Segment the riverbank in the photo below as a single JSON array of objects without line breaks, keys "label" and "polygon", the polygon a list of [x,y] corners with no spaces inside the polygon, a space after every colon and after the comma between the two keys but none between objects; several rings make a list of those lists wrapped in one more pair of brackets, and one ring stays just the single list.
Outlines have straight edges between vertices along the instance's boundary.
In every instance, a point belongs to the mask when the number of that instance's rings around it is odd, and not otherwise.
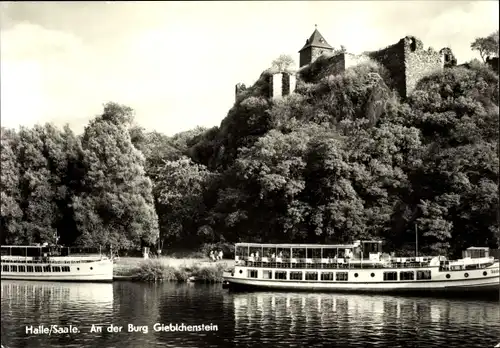
[{"label": "riverbank", "polygon": [[207,259],[185,258],[180,259],[168,257],[164,257],[148,259],[129,257],[124,257],[115,261],[114,266],[114,280],[153,281],[178,281],[182,282],[191,281],[214,283],[223,282],[223,272],[234,269],[234,260],[224,260],[212,262]]}]

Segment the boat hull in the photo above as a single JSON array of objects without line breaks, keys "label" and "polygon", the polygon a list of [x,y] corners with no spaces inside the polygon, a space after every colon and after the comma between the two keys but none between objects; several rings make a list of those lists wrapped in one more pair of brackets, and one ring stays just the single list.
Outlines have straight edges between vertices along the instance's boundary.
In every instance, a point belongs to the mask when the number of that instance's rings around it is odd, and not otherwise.
[{"label": "boat hull", "polygon": [[[500,271],[498,261],[489,267],[472,270],[450,271],[441,271],[437,268],[421,269],[393,269],[389,268],[377,269],[285,269],[281,268],[277,269],[245,267],[236,266],[234,273],[225,273],[223,287],[234,290],[301,291],[383,293],[409,293],[418,294],[455,293],[460,294],[485,293],[500,294]],[[291,280],[289,275],[284,279],[265,279],[264,272],[267,274],[276,272],[315,273],[319,275],[318,279],[325,273],[335,274],[340,273],[347,277],[340,280],[300,280]],[[398,277],[392,281],[384,279],[384,273],[415,273],[419,271],[427,271],[430,279],[421,279],[403,280]],[[253,271],[254,277],[249,276]]]},{"label": "boat hull", "polygon": [[325,292],[342,292],[375,293],[451,293],[496,293],[500,294],[500,286],[498,278],[487,282],[464,284],[429,284],[426,286],[414,286],[411,284],[403,284],[407,286],[388,287],[377,284],[332,284],[310,283],[306,284],[299,282],[286,282],[237,279],[226,277],[224,280],[224,287],[228,289],[239,291],[251,291],[255,290],[270,291],[292,291]]}]

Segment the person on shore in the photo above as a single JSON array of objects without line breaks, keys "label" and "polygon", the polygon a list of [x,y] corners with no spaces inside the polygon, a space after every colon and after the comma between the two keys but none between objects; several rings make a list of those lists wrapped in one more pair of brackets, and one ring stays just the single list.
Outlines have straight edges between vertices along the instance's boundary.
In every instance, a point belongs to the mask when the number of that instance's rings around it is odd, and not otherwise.
[{"label": "person on shore", "polygon": [[210,260],[214,262],[216,261],[213,249],[210,253]]},{"label": "person on shore", "polygon": [[224,251],[220,250],[218,256],[219,256],[219,260],[221,260],[222,262],[223,256],[223,252]]}]

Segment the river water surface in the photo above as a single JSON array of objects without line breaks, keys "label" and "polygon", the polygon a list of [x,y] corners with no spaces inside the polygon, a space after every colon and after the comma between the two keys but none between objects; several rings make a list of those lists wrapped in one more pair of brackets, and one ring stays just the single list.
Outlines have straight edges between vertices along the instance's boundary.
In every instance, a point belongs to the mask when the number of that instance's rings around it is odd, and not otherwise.
[{"label": "river water surface", "polygon": [[[149,284],[122,282],[111,284],[91,284],[1,281],[1,308],[2,344],[9,348],[26,347],[96,347],[103,348],[194,347],[442,347],[460,347],[477,348],[493,347],[500,342],[500,307],[497,300],[469,300],[384,296],[256,292],[252,293],[229,293],[218,285],[180,284]],[[134,325],[134,332],[129,332],[129,324]],[[57,333],[70,329],[74,333]],[[177,324],[177,331],[165,331],[171,327],[175,330]]]}]

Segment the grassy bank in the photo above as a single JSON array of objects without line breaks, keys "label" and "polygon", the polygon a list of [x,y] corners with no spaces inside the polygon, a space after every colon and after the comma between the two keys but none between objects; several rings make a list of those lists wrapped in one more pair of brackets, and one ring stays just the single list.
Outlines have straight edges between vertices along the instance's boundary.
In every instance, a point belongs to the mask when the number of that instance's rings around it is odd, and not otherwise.
[{"label": "grassy bank", "polygon": [[213,283],[222,281],[223,272],[234,268],[234,260],[226,260],[214,262],[196,258],[191,258],[181,259],[168,257],[154,258],[146,260],[139,258],[125,257],[115,261],[114,272],[115,276],[138,281],[180,281],[184,282],[190,280]]}]

